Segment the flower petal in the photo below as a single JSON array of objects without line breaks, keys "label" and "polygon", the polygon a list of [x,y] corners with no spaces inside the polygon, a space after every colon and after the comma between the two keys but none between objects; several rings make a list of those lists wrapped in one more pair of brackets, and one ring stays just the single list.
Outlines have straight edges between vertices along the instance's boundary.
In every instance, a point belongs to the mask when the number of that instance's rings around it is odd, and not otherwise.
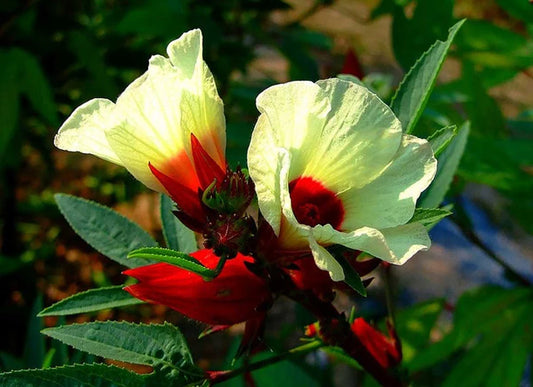
[{"label": "flower petal", "polygon": [[370,227],[363,227],[349,233],[340,232],[333,229],[330,225],[320,226],[316,226],[312,229],[312,233],[317,242],[323,245],[335,244],[339,244],[354,250],[361,250],[390,263],[400,265],[404,263],[416,253],[421,250],[426,250],[430,247],[431,242],[424,226],[420,223],[408,223],[408,224],[382,230],[378,230]]},{"label": "flower petal", "polygon": [[103,159],[119,165],[123,165],[121,161],[110,146],[105,135],[105,130],[115,125],[120,124],[121,120],[120,116],[116,111],[114,103],[106,99],[99,98],[90,100],[77,108],[73,112],[63,124],[60,128],[54,139],[54,143],[58,148],[69,151],[75,151],[94,155]]},{"label": "flower petal", "polygon": [[[177,40],[169,44],[168,49],[171,60],[157,55],[150,59],[148,71],[132,83],[117,100],[117,108],[126,119],[126,124],[108,130],[106,134],[111,146],[128,170],[139,180],[152,189],[164,191],[148,168],[148,162],[169,176],[181,181],[190,180],[192,161],[190,138],[191,133],[195,135],[206,151],[221,167],[225,168],[224,154],[225,144],[225,125],[222,102],[217,94],[213,78],[202,59],[201,34],[198,29],[185,34]],[[195,182],[185,182],[187,186]],[[190,161],[184,164],[185,158]]]},{"label": "flower petal", "polygon": [[248,151],[248,165],[250,175],[255,184],[260,209],[262,214],[278,235],[281,223],[280,176],[283,153],[290,154],[290,160],[285,161],[289,179],[297,177],[302,174],[311,152],[299,152],[298,149],[313,149],[318,138],[316,134],[321,132],[329,107],[323,92],[316,84],[306,81],[297,81],[271,87],[262,92],[257,98],[257,106],[261,114],[255,126]]},{"label": "flower petal", "polygon": [[359,188],[371,181],[383,170],[397,151],[401,140],[401,124],[387,105],[382,102],[378,97],[367,89],[352,82],[344,81],[340,79],[327,79],[316,83],[324,90],[331,106],[322,133],[309,131],[307,135],[320,137],[316,147],[300,150],[312,156],[305,170],[304,175],[313,177],[329,189],[337,192],[341,192],[349,188]]},{"label": "flower petal", "polygon": [[333,281],[342,281],[345,277],[344,272],[341,265],[337,261],[324,247],[320,246],[315,239],[311,237],[309,240],[309,245],[315,262],[317,266],[321,269],[329,272],[330,276]]},{"label": "flower petal", "polygon": [[374,180],[362,188],[345,191],[339,195],[343,203],[346,212],[344,221],[342,225],[342,230],[353,230],[365,226],[381,229],[395,226],[406,223],[412,216],[415,208],[416,201],[422,192],[431,182],[436,172],[437,162],[433,155],[431,147],[427,141],[408,135],[404,135],[399,149],[389,166]]}]

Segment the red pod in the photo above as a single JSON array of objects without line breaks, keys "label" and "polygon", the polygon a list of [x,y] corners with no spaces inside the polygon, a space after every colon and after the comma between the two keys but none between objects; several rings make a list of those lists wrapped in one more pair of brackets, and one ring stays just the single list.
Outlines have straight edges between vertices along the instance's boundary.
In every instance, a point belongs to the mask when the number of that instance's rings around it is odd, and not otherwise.
[{"label": "red pod", "polygon": [[388,325],[389,336],[387,336],[367,323],[363,318],[356,318],[351,327],[352,331],[358,338],[375,360],[384,368],[390,368],[396,366],[401,362],[402,358],[401,344],[392,326]]},{"label": "red pod", "polygon": [[303,290],[312,290],[318,295],[329,293],[334,288],[335,282],[331,278],[328,272],[317,267],[311,255],[294,261],[288,268],[284,269],[290,277],[296,288]]},{"label": "red pod", "polygon": [[[195,320],[214,325],[231,325],[263,315],[264,311],[259,310],[265,304],[270,302],[271,295],[265,280],[249,270],[245,263],[253,263],[253,258],[238,253],[236,257],[227,261],[221,273],[211,281],[206,281],[199,275],[172,265],[164,263],[159,263],[128,270],[123,273],[138,279],[138,283],[124,289],[134,296],[144,301],[165,305],[178,311]],[[220,258],[214,254],[212,250],[204,249],[191,254],[195,258],[209,268],[214,269]]]}]

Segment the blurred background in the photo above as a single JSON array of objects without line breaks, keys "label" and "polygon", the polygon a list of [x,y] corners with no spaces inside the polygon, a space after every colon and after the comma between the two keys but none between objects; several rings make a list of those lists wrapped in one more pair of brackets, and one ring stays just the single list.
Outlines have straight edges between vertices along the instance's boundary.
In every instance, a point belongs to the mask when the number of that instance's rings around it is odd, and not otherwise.
[{"label": "blurred background", "polygon": [[[227,155],[231,165],[245,165],[246,148],[256,119],[255,96],[270,85],[291,80],[316,80],[347,72],[360,78],[385,101],[389,101],[404,74],[437,39],[446,40],[448,28],[461,18],[469,19],[457,35],[433,93],[414,134],[425,138],[439,128],[470,121],[470,135],[445,202],[454,205],[454,216],[432,229],[433,247],[400,268],[393,268],[372,283],[368,300],[356,300],[359,312],[377,321],[386,314],[384,288],[390,288],[397,310],[407,308],[409,318],[422,324],[423,333],[408,342],[407,359],[452,331],[456,301],[465,292],[489,284],[511,289],[533,282],[533,27],[533,6],[527,0],[336,0],[230,0],[226,1],[188,0],[71,0],[67,1],[3,0],[0,5],[0,319],[2,326],[0,361],[3,370],[41,366],[48,355],[51,365],[83,359],[39,335],[39,328],[58,324],[57,318],[36,319],[35,311],[82,290],[124,282],[120,267],[97,253],[72,231],[54,204],[53,193],[65,192],[113,207],[161,240],[158,195],[147,190],[123,169],[90,156],[64,152],[53,148],[53,137],[62,121],[79,105],[95,96],[115,100],[126,86],[145,71],[150,54],[164,54],[166,44],[191,28],[201,28],[204,36],[204,58],[215,76],[225,107],[228,137]],[[69,318],[69,322],[109,319],[175,322],[193,338],[202,328],[163,307],[144,305]],[[271,311],[268,344],[275,349],[288,347],[302,332],[302,325],[311,322],[306,314],[289,303]],[[335,361],[320,356],[279,371],[313,380],[301,385],[329,385],[353,378],[353,368],[334,367]],[[219,367],[230,352],[239,327],[227,334],[190,341],[196,360],[206,368]],[[430,385],[462,361],[448,356],[440,366],[418,369],[419,379]],[[339,296],[339,308],[354,301]],[[511,370],[523,374],[524,360]],[[501,323],[502,335],[511,328]],[[405,322],[406,333],[415,329]],[[468,349],[454,347],[454,354]],[[528,365],[522,383],[529,377]]]}]

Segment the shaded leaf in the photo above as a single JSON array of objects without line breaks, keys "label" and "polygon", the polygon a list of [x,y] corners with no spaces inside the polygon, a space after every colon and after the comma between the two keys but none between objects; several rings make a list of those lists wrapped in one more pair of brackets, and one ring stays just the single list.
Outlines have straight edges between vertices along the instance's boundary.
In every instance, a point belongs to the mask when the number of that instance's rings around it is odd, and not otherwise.
[{"label": "shaded leaf", "polygon": [[20,90],[29,101],[33,108],[52,126],[58,126],[59,123],[57,115],[56,105],[53,96],[52,89],[37,59],[31,54],[22,50],[17,50],[16,53],[20,76],[19,80]]},{"label": "shaded leaf", "polygon": [[358,273],[345,257],[344,257],[342,253],[343,249],[338,249],[335,247],[331,247],[329,251],[341,266],[343,270],[345,277],[344,282],[354,290],[361,295],[366,296],[367,292]]},{"label": "shaded leaf", "polygon": [[[502,385],[518,385],[518,383],[507,384],[506,380],[501,380],[498,375],[511,375],[522,374],[523,366],[520,362],[523,358],[521,354],[526,350],[530,352],[533,347],[533,293],[531,289],[523,288],[506,289],[493,286],[489,286],[469,291],[462,295],[457,304],[454,316],[454,325],[452,330],[441,340],[418,353],[408,366],[411,371],[427,368],[447,359],[461,348],[466,351],[457,364],[458,370],[454,370],[449,374],[457,379],[457,373],[462,375],[471,386],[482,385],[492,377]],[[472,357],[477,361],[482,372],[473,372],[468,370]],[[507,351],[515,351],[518,356],[499,357]],[[519,335],[520,340],[513,338],[514,334]],[[515,370],[521,367],[520,373]],[[498,361],[498,367],[494,367]]]},{"label": "shaded leaf", "polygon": [[533,180],[530,172],[533,165],[533,141],[526,139],[502,139],[473,137],[469,139],[469,143],[459,169],[459,175],[470,181],[488,185],[507,192],[529,194],[533,188]]},{"label": "shaded leaf", "polygon": [[430,339],[431,332],[444,308],[444,299],[437,299],[424,302],[400,311],[396,314],[395,327],[398,334],[401,339],[402,345],[403,361],[408,362],[414,357],[417,352],[427,346]]},{"label": "shaded leaf", "polygon": [[38,315],[39,317],[50,316],[59,316],[91,312],[118,307],[143,303],[143,301],[136,299],[127,292],[123,290],[123,284],[117,286],[105,287],[86,291],[75,294],[56,303],[42,310]]},{"label": "shaded leaf", "polygon": [[140,387],[145,385],[144,381],[146,377],[117,367],[100,364],[77,364],[79,365],[66,366],[53,368],[15,371],[0,374],[0,384],[5,387],[48,387],[52,386],[65,387],[89,386],[100,387]]},{"label": "shaded leaf", "polygon": [[412,18],[408,19],[405,14],[404,10],[398,6],[393,8],[392,37],[392,44],[395,56],[397,60],[404,69],[410,68],[415,62],[418,57],[436,40],[444,39],[447,34],[448,28],[453,22],[453,0],[442,0],[437,2],[430,0],[417,0]]},{"label": "shaded leaf", "polygon": [[438,130],[429,137],[428,140],[429,141],[435,156],[436,157],[440,155],[446,148],[450,144],[451,140],[455,137],[457,133],[457,129],[456,125],[451,125],[445,127]]},{"label": "shaded leaf", "polygon": [[141,247],[148,247],[157,246],[157,244],[149,234],[134,223],[111,209],[94,202],[66,194],[55,194],[55,199],[60,211],[77,234],[91,246],[104,255],[117,262],[130,268],[147,265],[149,261],[138,259],[127,259],[128,253]]},{"label": "shaded leaf", "polygon": [[160,197],[160,213],[163,233],[167,247],[171,249],[188,253],[195,252],[198,248],[196,238],[194,232],[189,229],[184,225],[177,218],[172,212],[175,209],[172,200],[165,195],[161,194]]},{"label": "shaded leaf", "polygon": [[40,293],[35,300],[30,311],[30,315],[28,321],[28,325],[25,345],[24,350],[24,355],[25,365],[30,368],[41,368],[45,358],[45,346],[44,337],[39,333],[44,326],[42,319],[37,317],[38,312],[42,309],[43,300]]},{"label": "shaded leaf", "polygon": [[430,208],[432,209],[424,208],[416,208],[414,214],[412,218],[409,222],[420,222],[429,229],[430,229],[440,221],[453,213],[443,208]]},{"label": "shaded leaf", "polygon": [[124,322],[108,321],[104,322],[94,322],[83,324],[74,324],[53,328],[43,329],[43,333],[75,348],[95,355],[119,361],[150,366],[158,369],[163,373],[172,375],[175,385],[182,385],[202,377],[203,373],[194,366],[191,355],[184,338],[178,328],[168,323],[160,325],[135,324]]}]

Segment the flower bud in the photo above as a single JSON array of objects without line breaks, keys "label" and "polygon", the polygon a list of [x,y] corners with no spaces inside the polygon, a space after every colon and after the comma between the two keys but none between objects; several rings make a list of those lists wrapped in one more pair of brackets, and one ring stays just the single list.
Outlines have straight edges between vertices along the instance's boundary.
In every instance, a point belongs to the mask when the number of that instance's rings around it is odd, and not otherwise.
[{"label": "flower bud", "polygon": [[363,318],[356,318],[351,327],[352,331],[358,338],[375,360],[384,368],[390,368],[396,366],[401,362],[402,358],[401,344],[393,327],[387,323],[389,336],[387,336],[367,323]]},{"label": "flower bud", "polygon": [[[231,325],[263,315],[263,308],[271,302],[271,295],[265,280],[249,270],[247,266],[253,262],[252,258],[238,253],[235,258],[228,260],[220,274],[213,279],[207,282],[199,275],[178,267],[165,263],[159,263],[127,270],[123,273],[138,279],[138,283],[124,288],[135,297],[145,301],[165,305],[182,313],[190,318],[212,325]],[[215,268],[220,258],[216,256],[212,250],[204,249],[190,254],[208,268]]]}]

